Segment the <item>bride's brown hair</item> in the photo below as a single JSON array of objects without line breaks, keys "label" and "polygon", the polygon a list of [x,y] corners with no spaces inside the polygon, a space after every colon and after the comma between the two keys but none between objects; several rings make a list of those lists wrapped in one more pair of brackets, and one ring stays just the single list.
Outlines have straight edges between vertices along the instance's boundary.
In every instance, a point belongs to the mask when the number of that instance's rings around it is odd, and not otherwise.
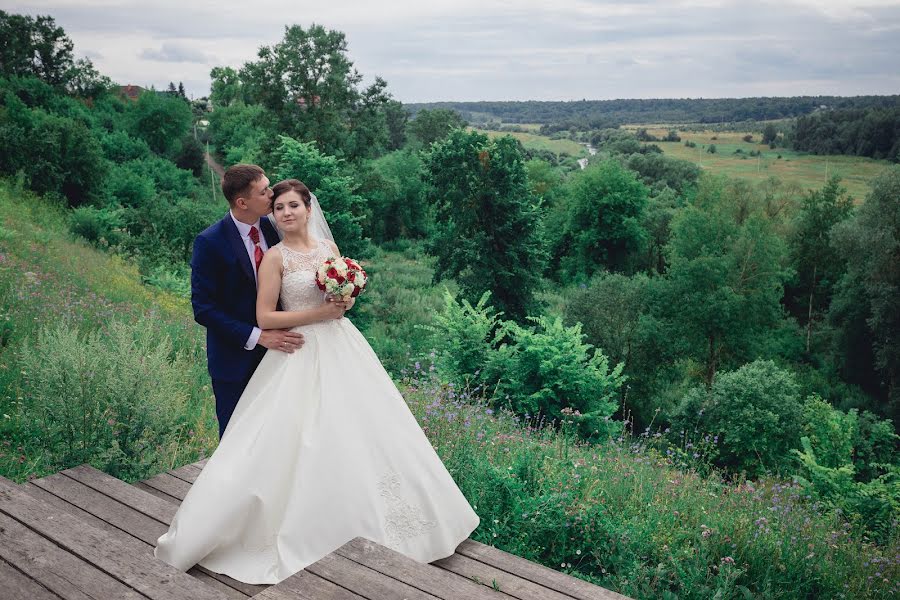
[{"label": "bride's brown hair", "polygon": [[308,209],[311,205],[311,193],[304,183],[296,179],[286,179],[278,183],[272,188],[273,192],[273,197],[272,202],[274,203],[275,199],[282,194],[292,191],[296,192],[303,200]]}]

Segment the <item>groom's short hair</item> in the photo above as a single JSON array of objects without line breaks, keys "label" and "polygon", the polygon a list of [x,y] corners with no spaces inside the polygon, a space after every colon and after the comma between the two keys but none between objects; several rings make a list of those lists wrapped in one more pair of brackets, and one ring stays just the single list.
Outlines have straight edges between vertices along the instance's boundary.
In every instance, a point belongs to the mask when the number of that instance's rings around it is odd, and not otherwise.
[{"label": "groom's short hair", "polygon": [[235,201],[239,197],[255,182],[264,176],[265,174],[262,168],[256,165],[250,164],[237,164],[228,168],[224,173],[221,184],[223,194],[228,201],[229,205],[233,206]]}]

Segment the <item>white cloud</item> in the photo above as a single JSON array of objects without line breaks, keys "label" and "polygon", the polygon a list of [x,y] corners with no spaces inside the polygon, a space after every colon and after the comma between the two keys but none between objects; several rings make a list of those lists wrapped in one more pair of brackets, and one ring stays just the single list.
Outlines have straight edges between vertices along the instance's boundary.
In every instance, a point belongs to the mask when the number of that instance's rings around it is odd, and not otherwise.
[{"label": "white cloud", "polygon": [[403,101],[533,99],[899,93],[900,81],[895,64],[900,52],[900,0],[767,0],[755,3],[733,0],[635,0],[621,1],[567,0],[439,1],[401,0],[387,4],[356,0],[332,3],[282,0],[259,0],[251,4],[205,0],[188,3],[172,0],[149,3],[130,0],[32,0],[27,3],[13,0],[7,12],[52,15],[74,40],[78,55],[90,55],[99,69],[120,82],[163,87],[170,81],[183,81],[189,92],[199,96],[208,92],[210,68],[222,65],[237,67],[254,58],[259,47],[279,42],[286,24],[320,24],[346,33],[352,60],[369,82],[377,75],[385,77],[394,96]]}]

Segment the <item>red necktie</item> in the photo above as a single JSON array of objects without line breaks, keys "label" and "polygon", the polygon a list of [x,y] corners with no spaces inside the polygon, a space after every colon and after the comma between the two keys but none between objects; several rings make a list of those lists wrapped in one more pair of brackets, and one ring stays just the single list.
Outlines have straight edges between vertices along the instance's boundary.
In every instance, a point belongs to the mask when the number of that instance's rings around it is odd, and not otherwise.
[{"label": "red necktie", "polygon": [[255,244],[254,255],[256,270],[258,274],[259,267],[261,262],[263,258],[264,253],[260,245],[259,232],[255,226],[251,226],[251,228],[249,232],[249,236],[252,242]]}]

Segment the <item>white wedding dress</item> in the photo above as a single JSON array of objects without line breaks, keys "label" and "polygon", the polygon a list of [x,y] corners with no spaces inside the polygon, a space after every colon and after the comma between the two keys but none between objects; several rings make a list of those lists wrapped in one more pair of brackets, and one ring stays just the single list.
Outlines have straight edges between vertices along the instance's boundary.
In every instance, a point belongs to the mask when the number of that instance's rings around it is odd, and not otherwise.
[{"label": "white wedding dress", "polygon": [[[268,351],[242,396],[218,446],[180,506],[168,532],[158,539],[155,556],[184,571],[197,564],[247,583],[274,585],[358,536],[365,537],[424,563],[451,555],[479,524],[479,519],[450,476],[367,341],[346,317],[294,328],[305,336],[304,346],[292,354]],[[285,265],[280,300],[285,311],[299,311],[319,305],[324,297],[313,281],[316,267],[332,253],[322,241],[311,253],[296,252],[279,243]]]}]

